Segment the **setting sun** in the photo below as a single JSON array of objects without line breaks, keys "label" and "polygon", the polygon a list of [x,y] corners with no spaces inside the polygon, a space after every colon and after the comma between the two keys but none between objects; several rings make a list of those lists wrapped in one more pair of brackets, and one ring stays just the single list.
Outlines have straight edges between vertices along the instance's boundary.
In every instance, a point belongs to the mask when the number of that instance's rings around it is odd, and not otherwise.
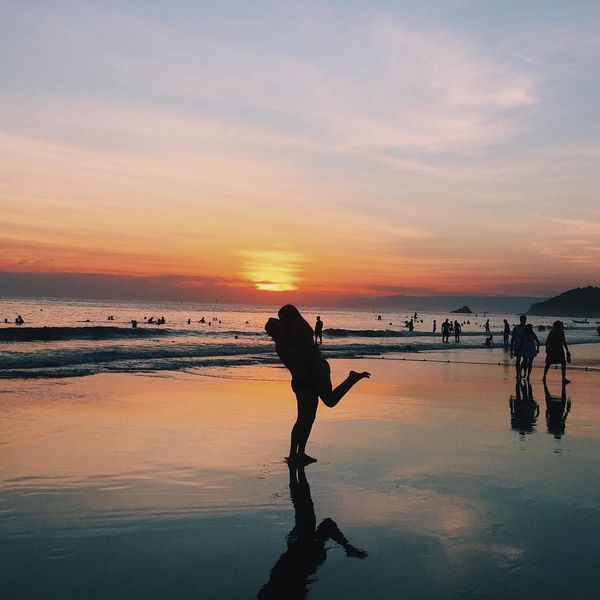
[{"label": "setting sun", "polygon": [[302,269],[301,264],[305,261],[299,253],[277,250],[267,251],[245,251],[241,253],[243,260],[241,275],[253,283],[256,289],[263,291],[280,292],[298,290],[298,284],[302,279]]}]

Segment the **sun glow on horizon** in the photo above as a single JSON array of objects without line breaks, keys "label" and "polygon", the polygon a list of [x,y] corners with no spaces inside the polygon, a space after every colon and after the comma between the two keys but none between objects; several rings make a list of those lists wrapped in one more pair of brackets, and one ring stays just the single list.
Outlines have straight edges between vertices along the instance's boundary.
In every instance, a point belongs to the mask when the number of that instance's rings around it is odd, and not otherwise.
[{"label": "sun glow on horizon", "polygon": [[263,291],[280,292],[298,290],[298,285],[302,280],[302,269],[301,264],[305,262],[304,258],[298,253],[279,250],[262,250],[258,251],[242,251],[243,263],[241,274],[244,278],[252,282],[256,289]]}]

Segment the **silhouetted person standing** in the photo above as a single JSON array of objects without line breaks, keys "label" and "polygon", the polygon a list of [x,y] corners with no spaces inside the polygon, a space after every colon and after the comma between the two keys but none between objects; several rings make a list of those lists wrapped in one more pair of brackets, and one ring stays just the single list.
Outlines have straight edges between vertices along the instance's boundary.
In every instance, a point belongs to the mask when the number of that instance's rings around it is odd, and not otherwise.
[{"label": "silhouetted person standing", "polygon": [[442,324],[441,328],[442,336],[442,342],[448,342],[449,340],[450,328],[449,320],[445,318],[445,320]]},{"label": "silhouetted person standing", "polygon": [[503,332],[504,340],[504,346],[505,350],[509,348],[510,333],[510,326],[507,320],[508,319],[504,319],[504,328]]},{"label": "silhouetted person standing", "polygon": [[315,330],[314,328],[315,343],[323,344],[322,343],[323,321],[322,321],[320,316],[316,316]]},{"label": "silhouetted person standing", "polygon": [[269,581],[260,589],[257,596],[259,600],[297,600],[306,598],[309,588],[319,567],[325,562],[329,548],[325,546],[330,539],[343,548],[347,557],[363,559],[367,557],[367,552],[356,547],[349,543],[333,519],[325,518],[317,527],[314,506],[311,496],[310,487],[306,478],[304,467],[289,465],[290,493],[295,513],[295,525],[286,537],[287,548],[271,569]]},{"label": "silhouetted person standing", "polygon": [[490,324],[489,319],[487,319],[485,325],[485,332],[488,333],[490,332]]},{"label": "silhouetted person standing", "polygon": [[521,366],[526,377],[529,379],[532,370],[534,357],[539,353],[540,342],[537,336],[533,330],[533,326],[531,324],[527,324],[523,336],[521,344],[521,356],[522,362]]},{"label": "silhouetted person standing", "polygon": [[454,322],[454,328],[455,342],[459,343],[460,341],[461,330],[461,326],[459,322],[456,319]]},{"label": "silhouetted person standing", "polygon": [[432,333],[433,332],[435,334],[437,330],[437,322],[434,318],[433,323]]},{"label": "silhouetted person standing", "polygon": [[510,357],[515,356],[516,360],[515,364],[516,378],[521,377],[521,347],[522,341],[525,331],[525,327],[527,318],[526,315],[520,315],[520,323],[513,328],[510,346]]},{"label": "silhouetted person standing", "polygon": [[411,318],[407,325],[409,332],[412,332],[414,329],[414,322],[412,318]]},{"label": "silhouetted person standing", "polygon": [[546,342],[546,361],[544,369],[543,380],[546,381],[547,374],[549,369],[552,364],[561,364],[562,380],[564,384],[571,383],[566,377],[566,363],[571,361],[571,356],[565,339],[563,323],[558,320],[553,323],[552,328],[548,335]]}]

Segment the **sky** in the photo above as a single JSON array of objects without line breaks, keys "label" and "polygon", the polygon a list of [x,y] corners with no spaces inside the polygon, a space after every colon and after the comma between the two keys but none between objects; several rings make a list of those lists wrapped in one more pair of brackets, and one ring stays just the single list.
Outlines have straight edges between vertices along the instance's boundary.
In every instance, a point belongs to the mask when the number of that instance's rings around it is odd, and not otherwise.
[{"label": "sky", "polygon": [[20,276],[34,295],[73,280],[100,292],[110,279],[117,298],[121,283],[144,281],[177,297],[257,302],[285,300],[324,301],[361,296],[452,293],[549,296],[573,287],[600,284],[600,3],[571,1],[425,1],[254,2],[4,0],[0,5],[0,271],[5,295],[17,290]]}]

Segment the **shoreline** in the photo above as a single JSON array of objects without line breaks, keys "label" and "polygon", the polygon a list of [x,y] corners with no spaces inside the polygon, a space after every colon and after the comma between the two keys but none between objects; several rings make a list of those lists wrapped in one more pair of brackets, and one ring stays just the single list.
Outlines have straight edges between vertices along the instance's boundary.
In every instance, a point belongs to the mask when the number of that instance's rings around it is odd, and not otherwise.
[{"label": "shoreline", "polygon": [[[134,370],[112,368],[108,367],[104,370],[94,371],[96,367],[83,364],[72,367],[74,371],[66,372],[42,371],[42,375],[22,368],[17,374],[4,375],[0,370],[0,386],[6,381],[67,380],[71,378],[83,378],[105,374],[119,375],[135,374],[144,375],[178,373],[189,371],[205,371],[210,374],[213,370],[242,369],[250,367],[267,369],[282,367],[274,352],[272,356],[266,356],[260,360],[255,357],[241,358],[234,362],[227,362],[227,357],[215,356],[210,358],[214,364],[208,363],[200,366],[192,364],[188,366],[184,365],[178,368],[141,368]],[[452,346],[417,351],[391,352],[384,354],[360,354],[354,357],[340,356],[328,356],[327,347],[323,348],[325,356],[332,363],[343,360],[356,361],[366,360],[414,363],[447,363],[498,366],[514,365],[514,359],[510,359],[507,351],[501,346],[487,347],[456,347]],[[600,371],[600,342],[588,342],[570,345],[576,349],[572,352],[573,362],[568,365],[568,371]],[[543,369],[545,358],[543,347],[534,363],[534,371]]]}]

